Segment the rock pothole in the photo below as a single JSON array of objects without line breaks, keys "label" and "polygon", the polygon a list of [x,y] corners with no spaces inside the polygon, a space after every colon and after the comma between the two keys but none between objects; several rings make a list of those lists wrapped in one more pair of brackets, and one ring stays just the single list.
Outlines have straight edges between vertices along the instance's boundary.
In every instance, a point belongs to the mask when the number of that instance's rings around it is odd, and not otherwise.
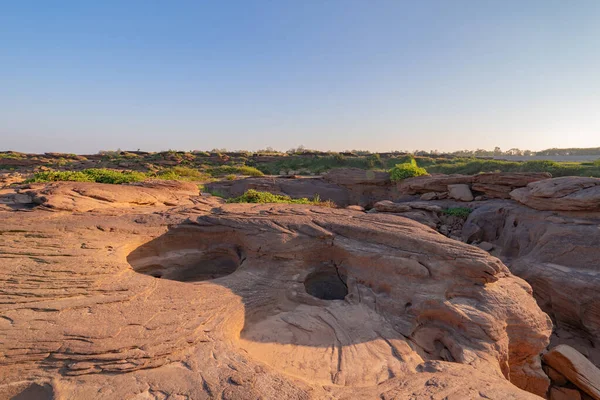
[{"label": "rock pothole", "polygon": [[312,273],[307,276],[304,282],[305,288],[307,293],[317,298],[325,300],[343,300],[348,293],[348,289],[345,276],[340,274],[335,268],[330,270],[318,271]]},{"label": "rock pothole", "polygon": [[142,273],[156,278],[173,280],[183,282],[198,282],[220,278],[234,273],[242,263],[243,257],[241,249],[233,244],[222,243],[220,236],[213,239],[203,237],[197,237],[189,232],[183,232],[173,231],[166,235],[158,238],[137,248],[127,258],[129,263],[136,272]]}]

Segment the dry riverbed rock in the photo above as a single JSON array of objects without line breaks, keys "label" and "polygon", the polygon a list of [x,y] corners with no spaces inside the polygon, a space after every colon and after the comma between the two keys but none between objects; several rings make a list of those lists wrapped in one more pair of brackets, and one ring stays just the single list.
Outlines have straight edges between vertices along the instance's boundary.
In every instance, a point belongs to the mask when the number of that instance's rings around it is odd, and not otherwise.
[{"label": "dry riverbed rock", "polygon": [[22,199],[30,198],[32,203],[40,205],[49,210],[62,211],[83,212],[95,209],[140,206],[160,206],[191,205],[190,196],[198,195],[199,191],[196,185],[190,183],[171,181],[150,181],[131,185],[107,185],[85,182],[59,182],[47,184],[33,184],[18,190],[15,196],[15,202],[23,203]]},{"label": "dry riverbed rock", "polygon": [[595,365],[600,366],[600,303],[598,299],[600,287],[600,249],[598,245],[600,236],[600,212],[574,212],[538,211],[512,201],[496,200],[483,203],[472,211],[462,229],[462,239],[469,243],[489,242],[494,245],[494,253],[508,265],[512,272],[528,281],[533,287],[535,296],[541,308],[550,315],[556,325],[551,345],[564,344],[571,345],[588,357]]},{"label": "dry riverbed rock", "polygon": [[[27,212],[1,211],[0,278],[4,282],[0,301],[0,398],[30,395],[39,398],[91,398],[98,399],[159,398],[290,399],[453,398],[528,399],[546,393],[549,382],[541,367],[539,355],[546,346],[552,329],[549,319],[538,307],[526,282],[512,275],[499,260],[474,247],[447,238],[418,223],[389,214],[370,214],[312,206],[225,204],[160,188],[65,183],[30,189],[30,196],[46,196],[46,201]],[[61,205],[47,213],[45,204],[75,204],[76,213]],[[174,207],[159,199],[174,195],[179,200]],[[158,200],[153,203],[130,200],[151,195]],[[90,198],[104,206],[89,208]]]},{"label": "dry riverbed rock", "polygon": [[537,210],[576,211],[600,211],[600,178],[574,177],[561,177],[530,183],[524,188],[516,189],[510,193],[511,198]]},{"label": "dry riverbed rock", "polygon": [[550,178],[552,176],[547,173],[513,173],[498,172],[494,173],[484,173],[476,175],[467,175],[453,174],[449,175],[439,174],[433,174],[429,176],[422,176],[403,180],[398,186],[399,192],[406,194],[425,194],[433,192],[447,192],[450,185],[467,185],[469,189],[478,193],[483,193],[489,198],[510,198],[509,194],[513,189],[524,187],[530,183]]}]

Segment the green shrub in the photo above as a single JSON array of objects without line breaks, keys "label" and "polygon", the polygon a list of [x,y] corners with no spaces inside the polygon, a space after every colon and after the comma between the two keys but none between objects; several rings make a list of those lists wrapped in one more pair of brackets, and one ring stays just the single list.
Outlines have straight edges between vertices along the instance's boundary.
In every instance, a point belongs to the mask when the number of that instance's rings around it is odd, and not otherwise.
[{"label": "green shrub", "polygon": [[0,158],[21,159],[26,157],[27,156],[21,153],[19,153],[10,151],[8,152],[4,152],[0,153]]},{"label": "green shrub", "polygon": [[208,173],[213,176],[222,176],[234,174],[238,175],[251,176],[262,176],[265,174],[256,168],[248,166],[228,166],[224,165],[224,166],[213,167],[209,167],[207,170]]},{"label": "green shrub", "polygon": [[527,161],[522,164],[521,169],[524,172],[552,172],[552,171],[560,168],[561,166],[556,162],[548,160],[533,160],[531,161]]},{"label": "green shrub", "polygon": [[214,189],[206,189],[206,192],[212,195],[213,196],[222,198],[226,198],[228,196],[222,192],[218,190]]},{"label": "green shrub", "polygon": [[120,184],[132,182],[138,182],[147,179],[147,175],[145,173],[132,171],[121,171],[105,169],[86,169],[81,172],[89,176],[90,176],[93,182],[101,183],[114,184]]},{"label": "green shrub", "polygon": [[379,153],[375,153],[370,155],[367,158],[367,165],[369,169],[375,168],[378,167],[382,167],[382,162]]},{"label": "green shrub", "polygon": [[454,216],[466,219],[472,211],[472,209],[465,207],[454,207],[443,210],[443,213],[450,216]]},{"label": "green shrub", "polygon": [[196,181],[205,180],[210,180],[211,176],[203,172],[193,168],[181,166],[176,166],[171,168],[163,170],[157,173],[156,177],[160,179],[171,180]]},{"label": "green shrub", "polygon": [[147,175],[140,172],[131,172],[103,169],[87,169],[80,171],[50,171],[38,172],[34,174],[33,178],[26,181],[27,183],[40,182],[65,181],[90,182],[113,184],[118,184],[142,181],[147,179]]},{"label": "green shrub", "polygon": [[259,191],[253,189],[249,189],[241,196],[233,198],[227,200],[227,203],[258,203],[262,204],[267,203],[300,204],[318,205],[329,206],[333,206],[333,202],[322,202],[317,194],[311,201],[307,198],[294,199],[289,196],[283,195],[277,195],[269,192]]},{"label": "green shrub", "polygon": [[41,172],[36,172],[33,177],[25,181],[25,183],[49,182],[58,181],[65,181],[88,182],[93,182],[92,178],[88,175],[82,172],[78,171],[45,171]]},{"label": "green shrub", "polygon": [[398,164],[389,171],[390,179],[394,182],[402,180],[407,178],[419,176],[427,175],[427,171],[423,168],[417,166],[416,162],[414,158],[407,162],[402,164]]}]

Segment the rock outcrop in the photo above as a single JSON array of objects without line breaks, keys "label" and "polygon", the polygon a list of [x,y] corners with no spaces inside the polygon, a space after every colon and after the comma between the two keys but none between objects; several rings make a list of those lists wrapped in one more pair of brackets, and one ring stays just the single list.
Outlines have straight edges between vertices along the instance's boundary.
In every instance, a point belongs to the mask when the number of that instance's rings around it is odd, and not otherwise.
[{"label": "rock outcrop", "polygon": [[396,203],[387,200],[376,203],[370,212],[376,212],[391,213],[417,221],[433,229],[437,229],[441,221],[440,218],[440,214],[442,211],[442,207],[427,202],[421,201]]},{"label": "rock outcrop", "polygon": [[528,281],[534,289],[534,295],[542,309],[550,315],[556,326],[552,341],[553,345],[562,343],[571,345],[588,357],[595,365],[600,366],[600,307],[598,293],[600,286],[600,255],[599,238],[600,212],[572,212],[538,211],[511,201],[496,200],[480,204],[469,216],[463,228],[462,235],[463,240],[470,243],[483,241],[493,243],[495,247],[492,253],[500,258],[508,265],[512,272]]},{"label": "rock outcrop", "polygon": [[[243,399],[465,398],[516,399],[537,398],[511,384],[541,396],[547,392],[549,381],[541,369],[540,352],[546,347],[551,331],[550,319],[537,307],[528,284],[511,274],[499,260],[476,248],[450,239],[420,224],[399,216],[310,206],[211,204],[193,195],[171,207],[164,201],[129,207],[130,189],[167,196],[169,189],[86,184],[84,193],[112,197],[106,207],[95,207],[84,213],[70,213],[61,205],[54,214],[33,206],[30,212],[2,211],[1,278],[4,284],[0,299],[0,398],[34,393],[42,398],[153,398],[168,397]],[[28,189],[47,197],[42,205],[68,203],[51,199],[66,196],[71,202],[88,201],[74,183]]]},{"label": "rock outcrop", "polygon": [[506,199],[510,198],[510,192],[515,189],[527,186],[530,183],[551,178],[551,174],[547,173],[482,173],[473,176],[472,186],[471,187],[473,191],[483,193],[490,198],[502,198]]},{"label": "rock outcrop", "polygon": [[552,176],[547,173],[484,173],[476,175],[462,175],[456,174],[450,175],[436,174],[406,179],[399,184],[399,192],[407,194],[421,194],[433,192],[448,192],[448,185],[468,185],[475,192],[484,194],[490,198],[509,198],[509,193],[516,188],[524,187],[529,183],[550,178]]},{"label": "rock outcrop", "polygon": [[572,177],[561,177],[530,183],[524,188],[516,189],[510,193],[511,198],[532,208],[539,210],[572,211],[593,211],[600,212],[600,178]]},{"label": "rock outcrop", "polygon": [[22,204],[31,203],[41,205],[48,210],[61,211],[83,212],[96,209],[124,207],[147,206],[158,206],[193,205],[190,196],[198,195],[199,191],[196,185],[189,183],[170,181],[149,181],[132,185],[107,185],[85,182],[59,182],[47,184],[33,184],[21,189],[17,189],[13,198],[15,203]]},{"label": "rock outcrop", "polygon": [[[226,197],[233,197],[241,195],[247,190],[252,189],[287,195],[296,198],[304,197],[312,198],[317,194],[321,200],[331,200],[339,206],[358,205],[371,208],[376,202],[385,200],[398,201],[414,200],[416,195],[426,195],[423,200],[443,199],[448,197],[449,185],[463,184],[476,195],[483,195],[489,198],[509,198],[509,193],[516,188],[525,187],[529,182],[550,178],[548,173],[487,173],[474,176],[460,175],[439,175],[425,176],[406,179],[398,183],[390,182],[388,172],[372,171],[355,168],[339,168],[330,171],[321,177],[251,177],[238,180],[213,182],[206,185],[207,190],[218,193]],[[471,198],[467,195],[460,200],[467,201]]]},{"label": "rock outcrop", "polygon": [[340,206],[355,205],[367,205],[363,203],[351,202],[348,191],[344,188],[338,185],[325,181],[320,177],[293,177],[250,177],[238,180],[213,182],[205,185],[207,191],[218,194],[227,198],[240,196],[245,192],[250,189],[261,191],[266,191],[277,194],[287,195],[293,198],[312,198],[317,194],[322,201],[331,200]]}]

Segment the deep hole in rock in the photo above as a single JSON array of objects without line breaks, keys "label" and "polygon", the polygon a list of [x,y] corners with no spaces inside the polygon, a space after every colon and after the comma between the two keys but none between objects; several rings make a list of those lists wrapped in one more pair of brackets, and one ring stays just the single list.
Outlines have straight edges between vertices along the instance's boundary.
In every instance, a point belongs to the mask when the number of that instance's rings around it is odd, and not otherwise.
[{"label": "deep hole in rock", "polygon": [[346,283],[346,278],[344,275],[340,275],[336,269],[330,269],[332,270],[318,271],[312,273],[307,276],[304,282],[306,292],[311,295],[320,299],[327,300],[343,300],[349,292]]},{"label": "deep hole in rock", "polygon": [[[214,279],[226,276],[236,271],[241,263],[241,251],[234,246],[226,246],[211,248],[187,248],[183,243],[172,240],[164,240],[151,244],[147,244],[131,253],[128,257],[128,261],[135,271],[157,278],[187,282],[196,282]],[[190,247],[194,244],[189,243]]]}]

